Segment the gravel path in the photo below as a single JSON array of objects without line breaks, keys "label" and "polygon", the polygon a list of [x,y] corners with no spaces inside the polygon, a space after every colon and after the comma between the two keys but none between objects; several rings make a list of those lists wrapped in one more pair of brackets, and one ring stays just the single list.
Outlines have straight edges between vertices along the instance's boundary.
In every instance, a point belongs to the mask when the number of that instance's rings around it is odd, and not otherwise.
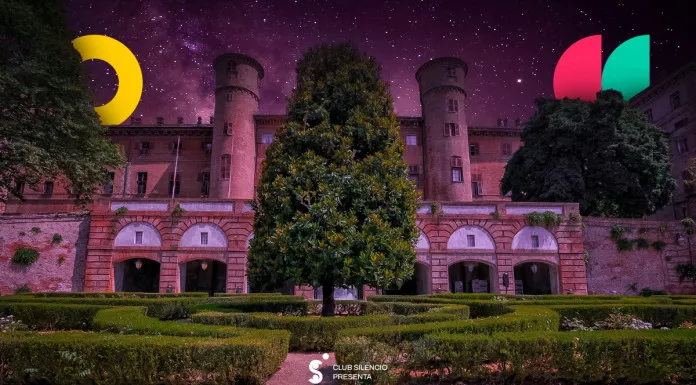
[{"label": "gravel path", "polygon": [[334,373],[332,366],[336,364],[334,353],[328,353],[328,359],[323,359],[322,353],[289,353],[280,368],[268,381],[266,385],[300,385],[304,384],[311,385],[309,381],[314,375],[309,369],[309,363],[313,360],[318,360],[323,361],[318,370],[323,374],[323,379],[318,385],[337,385],[338,381],[332,379]]}]

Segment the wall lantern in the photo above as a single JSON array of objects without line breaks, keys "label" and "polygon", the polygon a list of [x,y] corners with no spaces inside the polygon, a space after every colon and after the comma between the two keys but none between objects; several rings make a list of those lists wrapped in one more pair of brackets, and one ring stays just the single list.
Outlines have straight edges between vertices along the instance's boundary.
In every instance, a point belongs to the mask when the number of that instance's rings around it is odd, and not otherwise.
[{"label": "wall lantern", "polygon": [[475,264],[473,263],[467,263],[466,265],[469,272],[470,273],[472,273],[475,267]]},{"label": "wall lantern", "polygon": [[205,271],[208,267],[208,262],[206,261],[202,261],[201,264],[201,269]]},{"label": "wall lantern", "polygon": [[134,262],[136,269],[140,270],[142,267],[142,261],[139,259],[138,259]]},{"label": "wall lantern", "polygon": [[684,238],[681,233],[677,233],[675,237],[676,244],[680,246],[683,245]]},{"label": "wall lantern", "polygon": [[538,270],[537,264],[535,263],[533,263],[530,268],[533,274],[536,274]]}]

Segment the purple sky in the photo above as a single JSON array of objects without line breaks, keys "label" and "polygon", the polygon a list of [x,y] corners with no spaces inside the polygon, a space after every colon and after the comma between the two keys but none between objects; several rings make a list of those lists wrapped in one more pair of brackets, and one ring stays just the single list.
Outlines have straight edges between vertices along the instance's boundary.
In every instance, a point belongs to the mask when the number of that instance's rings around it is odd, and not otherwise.
[{"label": "purple sky", "polygon": [[[562,52],[579,38],[602,33],[605,57],[622,42],[637,35],[651,34],[651,77],[656,80],[696,57],[696,41],[687,9],[676,1],[527,1],[362,1],[318,1],[300,0],[276,1],[68,0],[69,25],[76,35],[103,34],[120,40],[134,52],[143,70],[144,88],[142,99],[134,115],[153,122],[157,116],[164,116],[166,122],[174,122],[179,115],[192,124],[197,116],[207,117],[213,113],[213,83],[212,59],[223,52],[240,52],[256,58],[264,67],[266,75],[262,82],[260,113],[284,113],[287,97],[294,86],[296,62],[309,47],[319,43],[351,41],[383,64],[382,78],[390,83],[398,115],[421,115],[415,70],[427,60],[440,56],[457,56],[469,64],[467,113],[470,125],[493,125],[498,117],[528,118],[533,111],[534,97],[551,97],[553,69]],[[93,78],[92,85],[97,106],[106,103],[115,94],[116,76],[108,65],[98,60],[84,63]]]}]

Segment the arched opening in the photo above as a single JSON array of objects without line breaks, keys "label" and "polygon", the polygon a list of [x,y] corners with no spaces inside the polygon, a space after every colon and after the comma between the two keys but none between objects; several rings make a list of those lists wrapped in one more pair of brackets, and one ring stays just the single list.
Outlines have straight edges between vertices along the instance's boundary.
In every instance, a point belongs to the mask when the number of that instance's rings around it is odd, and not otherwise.
[{"label": "arched opening", "polygon": [[384,289],[384,294],[389,295],[412,295],[429,294],[431,290],[431,280],[430,267],[425,264],[416,262],[414,269],[414,275],[399,288],[395,287],[385,290]]},{"label": "arched opening", "polygon": [[226,293],[227,269],[227,265],[221,262],[212,260],[194,260],[180,265],[180,277],[181,279],[180,286],[184,292],[207,292],[211,295],[215,293]]},{"label": "arched opening", "polygon": [[146,292],[155,293],[159,291],[160,268],[160,263],[149,259],[144,259],[133,258],[114,264],[114,290],[118,292]]},{"label": "arched opening", "polygon": [[525,262],[514,267],[515,287],[515,294],[543,295],[544,294],[558,294],[558,270],[556,266],[548,263],[540,262]]},{"label": "arched opening", "polygon": [[457,263],[450,265],[448,270],[449,278],[450,292],[455,293],[488,293],[493,292],[493,286],[490,282],[496,282],[494,279],[495,269],[485,263],[474,261],[462,261]]}]

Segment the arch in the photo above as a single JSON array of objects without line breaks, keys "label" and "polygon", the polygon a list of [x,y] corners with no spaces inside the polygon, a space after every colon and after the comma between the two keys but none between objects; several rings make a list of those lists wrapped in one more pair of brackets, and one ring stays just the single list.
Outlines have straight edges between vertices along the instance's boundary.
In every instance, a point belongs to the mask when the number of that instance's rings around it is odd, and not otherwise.
[{"label": "arch", "polygon": [[429,239],[428,239],[426,234],[421,230],[420,235],[417,242],[416,247],[417,250],[429,250],[430,248],[430,244]]},{"label": "arch", "polygon": [[518,262],[514,267],[513,273],[515,281],[515,294],[558,294],[560,285],[559,278],[559,266],[548,261],[536,259],[530,259]]},{"label": "arch", "polygon": [[114,291],[121,292],[148,292],[155,293],[159,291],[160,279],[160,265],[159,261],[145,257],[134,257],[122,260],[114,263],[113,267],[114,281],[113,279]]},{"label": "arch", "polygon": [[[495,250],[495,242],[491,235],[483,228],[479,226],[462,226],[453,232],[449,238],[447,244],[447,249],[465,249],[488,250]],[[472,241],[474,246],[470,246]]]},{"label": "arch", "polygon": [[139,246],[162,247],[162,240],[159,232],[152,224],[145,222],[131,222],[120,230],[116,236],[114,242],[114,246],[124,247],[133,246]]},{"label": "arch", "polygon": [[514,237],[512,241],[512,249],[536,250],[553,251],[558,250],[558,244],[553,234],[545,228],[537,226],[526,226],[519,230]]},{"label": "arch", "polygon": [[498,292],[498,272],[497,265],[484,259],[474,258],[468,258],[464,259],[460,259],[448,265],[448,271],[447,269],[448,279],[449,291],[454,293],[461,292],[484,293],[493,293]]},{"label": "arch", "polygon": [[188,228],[181,237],[179,244],[182,247],[218,248],[228,248],[228,240],[224,231],[217,225],[213,223],[196,223]]}]

